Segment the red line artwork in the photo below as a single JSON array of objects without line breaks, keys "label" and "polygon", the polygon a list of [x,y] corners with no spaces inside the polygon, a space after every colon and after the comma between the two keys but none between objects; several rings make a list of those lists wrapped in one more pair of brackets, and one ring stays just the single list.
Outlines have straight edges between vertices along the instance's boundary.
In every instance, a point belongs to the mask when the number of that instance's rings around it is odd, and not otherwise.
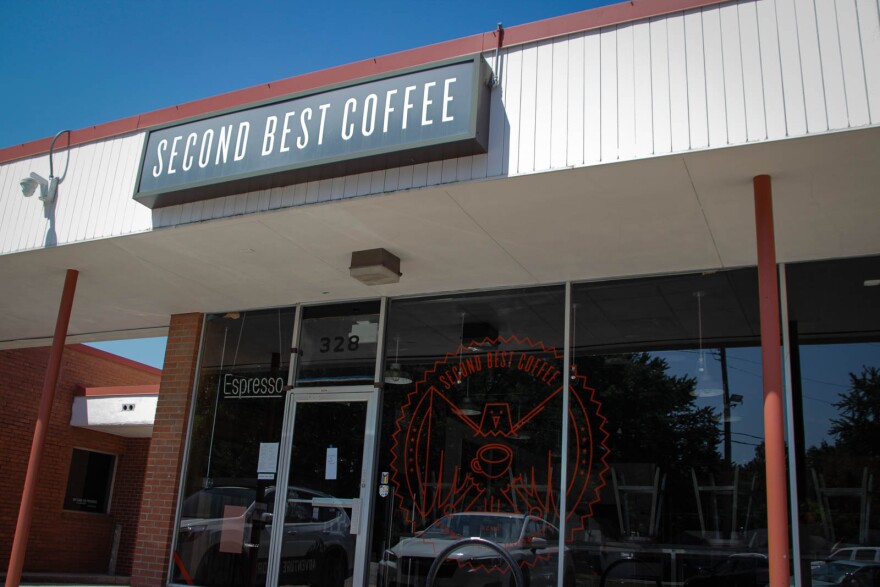
[{"label": "red line artwork", "polygon": [[[605,484],[609,453],[606,443],[608,435],[595,392],[574,369],[567,377],[562,371],[562,355],[558,350],[527,338],[500,337],[483,341],[482,347],[522,349],[492,351],[461,358],[468,346],[455,349],[424,372],[406,398],[395,423],[392,446],[391,481],[399,514],[408,527],[420,528],[447,514],[462,512],[499,512],[529,514],[558,525],[564,515],[568,529],[567,542],[583,529]],[[565,389],[569,392],[567,417],[569,431],[567,479],[560,480],[561,457],[560,447]],[[491,382],[497,392],[489,399],[479,392]],[[560,486],[566,491],[566,512],[560,512]],[[479,397],[476,408],[465,404]],[[497,393],[498,385],[511,386]]]}]

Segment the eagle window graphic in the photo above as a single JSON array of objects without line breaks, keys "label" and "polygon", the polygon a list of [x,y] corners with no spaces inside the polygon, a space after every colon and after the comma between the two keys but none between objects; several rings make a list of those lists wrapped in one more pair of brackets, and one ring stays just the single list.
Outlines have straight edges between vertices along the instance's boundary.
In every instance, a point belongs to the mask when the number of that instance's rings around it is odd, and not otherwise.
[{"label": "eagle window graphic", "polygon": [[[599,498],[608,466],[607,434],[600,404],[583,375],[563,373],[563,356],[557,349],[523,337],[501,337],[468,343],[434,363],[422,375],[404,401],[394,427],[391,452],[391,478],[396,516],[413,538],[406,538],[386,552],[385,563],[410,553],[410,566],[415,558],[429,560],[461,535],[451,529],[462,520],[476,520],[473,515],[482,513],[487,529],[510,523],[512,515],[520,531],[504,532],[505,540],[494,540],[511,552],[521,568],[531,571],[533,586],[539,569],[554,567],[548,578],[554,583],[558,550],[557,526],[565,515],[568,543],[582,529]],[[488,563],[493,559],[459,555],[456,561],[460,569],[505,572],[504,566]],[[560,480],[563,412],[566,389],[568,393],[568,468],[564,483]],[[566,493],[566,512],[561,512],[560,493],[563,486]],[[469,536],[481,536],[479,523],[472,532]],[[447,537],[437,535],[450,527]],[[481,352],[462,352],[480,348]]]}]

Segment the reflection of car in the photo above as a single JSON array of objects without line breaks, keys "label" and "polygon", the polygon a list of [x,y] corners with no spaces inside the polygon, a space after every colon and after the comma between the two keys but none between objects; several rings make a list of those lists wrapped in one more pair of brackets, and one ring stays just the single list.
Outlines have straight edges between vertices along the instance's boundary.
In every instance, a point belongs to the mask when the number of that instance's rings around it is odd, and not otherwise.
[{"label": "reflection of car", "polygon": [[880,547],[845,547],[834,550],[828,558],[827,561],[842,560],[852,560],[874,562],[880,562]]},{"label": "reflection of car", "polygon": [[841,586],[852,587],[880,587],[880,564],[866,561],[844,560],[827,562],[816,568],[811,569],[813,587]]},{"label": "reflection of car", "polygon": [[852,560],[874,562],[880,563],[880,547],[842,547],[834,549],[830,555],[825,559],[811,562],[811,568],[815,569],[820,567],[827,562],[838,560]]},{"label": "reflection of car", "polygon": [[[530,587],[557,586],[559,532],[554,526],[534,516],[519,514],[469,512],[451,514],[439,519],[414,537],[404,539],[386,551],[379,565],[378,586],[383,587],[422,586],[436,555],[462,538],[479,537],[492,541],[504,548],[519,565]],[[453,552],[441,566],[437,576],[436,585],[451,587],[513,586],[512,574],[503,558],[496,552],[479,545],[465,545]],[[575,577],[572,561],[566,555],[563,586],[574,587]]]},{"label": "reflection of car", "polygon": [[[234,487],[218,487],[198,491],[184,500],[175,561],[176,581],[188,582],[187,577],[199,585],[242,585],[251,583],[250,579],[266,575],[275,496],[275,488],[268,488],[259,499],[253,489]],[[315,507],[302,501],[328,496],[312,490],[291,487],[288,493],[280,566],[280,577],[283,582],[309,585],[317,587],[342,587],[353,565],[354,549],[354,536],[350,534],[350,519],[345,510],[337,507]]]},{"label": "reflection of car", "polygon": [[763,587],[769,584],[769,565],[767,555],[758,553],[737,553],[720,562],[716,566],[686,580],[684,584],[688,587]]}]

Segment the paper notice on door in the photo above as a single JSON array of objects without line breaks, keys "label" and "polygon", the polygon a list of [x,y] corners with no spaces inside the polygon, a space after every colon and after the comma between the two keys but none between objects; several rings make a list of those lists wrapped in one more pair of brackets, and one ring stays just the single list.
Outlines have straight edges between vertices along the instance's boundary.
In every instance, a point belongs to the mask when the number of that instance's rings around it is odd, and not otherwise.
[{"label": "paper notice on door", "polygon": [[259,480],[270,480],[274,479],[277,468],[277,463],[279,443],[260,443],[260,447],[257,474]]},{"label": "paper notice on door", "polygon": [[327,447],[325,469],[325,480],[337,480],[337,457],[338,449],[332,446]]}]

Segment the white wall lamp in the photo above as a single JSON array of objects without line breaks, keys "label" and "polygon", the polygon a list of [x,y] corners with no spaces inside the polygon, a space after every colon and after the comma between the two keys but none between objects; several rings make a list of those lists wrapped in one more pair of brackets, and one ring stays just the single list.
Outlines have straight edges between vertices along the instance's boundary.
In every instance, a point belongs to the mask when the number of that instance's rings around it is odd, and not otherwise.
[{"label": "white wall lamp", "polygon": [[398,283],[401,277],[400,266],[400,259],[383,248],[373,249],[353,252],[351,257],[350,276],[369,286]]},{"label": "white wall lamp", "polygon": [[57,186],[65,178],[67,171],[67,165],[69,165],[69,154],[64,172],[59,178],[54,175],[53,154],[56,140],[63,134],[68,134],[68,148],[70,140],[70,130],[62,130],[54,136],[51,142],[49,152],[50,173],[48,179],[44,178],[36,172],[30,172],[28,177],[23,178],[20,182],[20,186],[24,197],[31,197],[39,186],[40,194],[37,198],[43,202],[45,206],[51,205],[55,200],[57,193]]}]

